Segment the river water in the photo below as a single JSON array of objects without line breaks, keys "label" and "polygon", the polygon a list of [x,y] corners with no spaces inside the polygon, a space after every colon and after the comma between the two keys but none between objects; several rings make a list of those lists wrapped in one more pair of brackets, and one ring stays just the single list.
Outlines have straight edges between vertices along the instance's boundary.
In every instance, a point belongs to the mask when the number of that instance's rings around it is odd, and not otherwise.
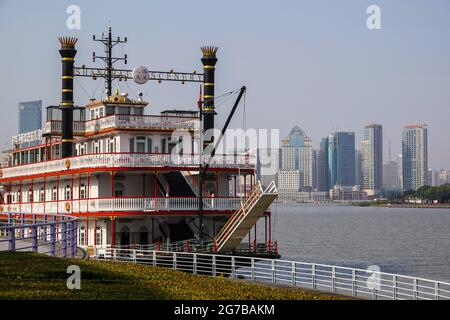
[{"label": "river water", "polygon": [[[369,265],[378,265],[382,272],[394,273],[450,282],[450,209],[414,209],[392,208],[360,207],[325,205],[281,204],[272,204],[274,238],[279,244],[279,251],[284,259],[299,261],[328,264],[366,269]],[[261,237],[263,226],[258,225],[258,232]]]}]

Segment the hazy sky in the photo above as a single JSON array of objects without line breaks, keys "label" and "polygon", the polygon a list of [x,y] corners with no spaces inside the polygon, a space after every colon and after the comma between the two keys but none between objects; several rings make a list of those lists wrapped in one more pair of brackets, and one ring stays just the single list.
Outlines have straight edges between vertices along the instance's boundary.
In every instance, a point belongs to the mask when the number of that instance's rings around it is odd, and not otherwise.
[{"label": "hazy sky", "polygon": [[[100,55],[102,48],[91,40],[92,34],[100,35],[111,24],[116,35],[128,37],[129,43],[115,52],[129,54],[129,68],[142,64],[153,70],[171,70],[184,71],[201,70],[199,47],[206,44],[219,46],[216,86],[216,96],[244,85],[248,88],[246,103],[246,126],[256,128],[279,128],[283,137],[295,125],[301,126],[317,145],[322,137],[337,129],[355,131],[358,142],[362,137],[364,123],[376,122],[383,125],[386,160],[388,141],[392,141],[393,154],[400,153],[402,125],[419,122],[429,124],[429,163],[436,168],[450,168],[450,0],[326,0],[294,1],[232,0],[210,1],[205,0],[115,1],[0,1],[0,94],[1,118],[0,135],[2,148],[17,131],[17,105],[19,101],[42,99],[45,105],[58,104],[60,100],[60,63],[57,35],[79,36],[77,64],[92,65],[91,55],[94,50]],[[191,85],[148,83],[142,87],[128,81],[128,86],[121,83],[123,89],[145,93],[150,102],[147,113],[156,114],[167,107],[195,107],[199,87]],[[75,84],[76,104],[83,105],[95,91],[97,98],[103,89],[99,81],[81,80]],[[81,7],[81,30],[66,29],[66,8],[73,3]],[[381,7],[381,30],[369,31],[366,26],[367,8],[371,3]],[[218,108],[220,125],[231,105]],[[242,107],[233,122],[233,126],[242,126],[243,118]]]}]

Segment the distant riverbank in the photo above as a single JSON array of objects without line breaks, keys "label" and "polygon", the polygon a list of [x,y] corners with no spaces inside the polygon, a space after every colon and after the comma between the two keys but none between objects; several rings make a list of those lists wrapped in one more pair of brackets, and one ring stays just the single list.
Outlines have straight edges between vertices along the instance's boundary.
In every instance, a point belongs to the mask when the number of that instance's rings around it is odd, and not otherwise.
[{"label": "distant riverbank", "polygon": [[366,207],[370,206],[371,207],[377,207],[398,208],[412,208],[433,209],[450,209],[450,204],[419,204],[399,203],[377,202],[376,201],[372,202],[369,201],[365,202],[351,203],[352,206]]}]

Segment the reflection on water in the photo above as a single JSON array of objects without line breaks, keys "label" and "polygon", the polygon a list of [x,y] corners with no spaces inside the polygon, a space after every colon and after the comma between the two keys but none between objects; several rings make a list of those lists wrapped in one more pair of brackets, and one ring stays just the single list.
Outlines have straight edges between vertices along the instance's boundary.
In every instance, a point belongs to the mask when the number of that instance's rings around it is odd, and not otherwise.
[{"label": "reflection on water", "polygon": [[[282,258],[295,260],[361,268],[365,269],[371,265],[378,265],[382,271],[446,281],[450,281],[450,209],[418,209],[355,207],[290,204],[272,204],[274,237],[279,243],[279,248]],[[259,239],[263,239],[263,224],[258,224]]]}]

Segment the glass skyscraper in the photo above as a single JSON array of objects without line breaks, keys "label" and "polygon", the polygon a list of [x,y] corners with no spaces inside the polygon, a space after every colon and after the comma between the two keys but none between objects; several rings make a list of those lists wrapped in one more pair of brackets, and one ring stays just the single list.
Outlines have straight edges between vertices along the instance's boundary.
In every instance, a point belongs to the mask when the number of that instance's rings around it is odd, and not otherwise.
[{"label": "glass skyscraper", "polygon": [[407,191],[410,190],[416,190],[427,184],[428,178],[428,133],[426,125],[417,124],[417,125],[404,126],[402,141],[402,159],[403,189]]},{"label": "glass skyscraper", "polygon": [[332,187],[336,185],[347,186],[355,186],[355,136],[354,132],[336,132],[329,135],[329,140],[328,157],[329,161],[328,162],[330,177],[330,186]]},{"label": "glass skyscraper", "polygon": [[18,126],[18,134],[37,130],[42,128],[42,100],[37,100],[39,101],[20,102],[18,108],[19,118],[18,116],[19,121]]},{"label": "glass skyscraper", "polygon": [[329,147],[329,138],[327,137],[322,139],[320,143],[320,147],[317,153],[317,187],[318,191],[329,191],[331,186],[330,187],[329,161],[328,151]]},{"label": "glass skyscraper", "polygon": [[281,169],[292,171],[298,170],[300,173],[300,189],[308,189],[312,188],[313,177],[312,162],[312,141],[299,126],[295,126],[291,131],[287,138],[282,140],[282,162]]},{"label": "glass skyscraper", "polygon": [[365,192],[370,196],[377,195],[381,192],[383,183],[383,143],[382,126],[378,124],[370,124],[365,126],[364,131],[364,138],[361,144],[362,166],[362,186]]}]

